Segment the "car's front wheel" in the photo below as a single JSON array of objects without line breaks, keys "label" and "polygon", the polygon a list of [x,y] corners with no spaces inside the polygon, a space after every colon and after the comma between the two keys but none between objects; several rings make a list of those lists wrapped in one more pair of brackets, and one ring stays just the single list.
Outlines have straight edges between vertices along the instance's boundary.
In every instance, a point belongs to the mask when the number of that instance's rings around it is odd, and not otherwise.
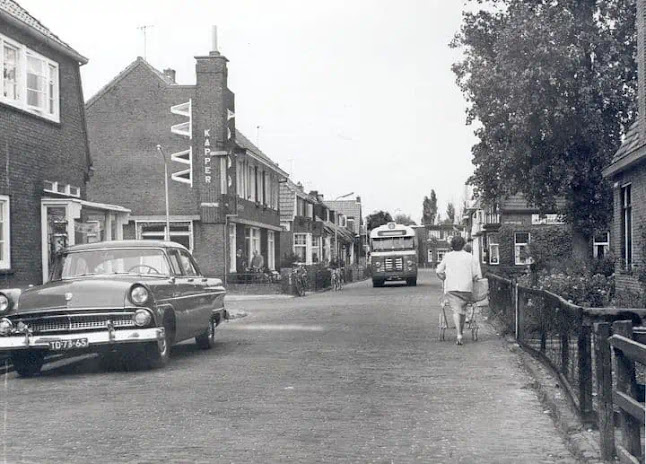
[{"label": "car's front wheel", "polygon": [[143,356],[148,368],[155,369],[163,367],[167,364],[170,356],[170,341],[168,333],[165,329],[163,337],[155,342],[147,343],[144,347]]},{"label": "car's front wheel", "polygon": [[44,353],[40,351],[25,350],[25,351],[14,352],[11,357],[14,369],[21,377],[30,377],[40,372],[44,363]]},{"label": "car's front wheel", "polygon": [[214,344],[215,340],[216,326],[216,321],[212,318],[208,324],[208,328],[200,335],[195,338],[196,343],[200,349],[207,350],[212,348]]}]

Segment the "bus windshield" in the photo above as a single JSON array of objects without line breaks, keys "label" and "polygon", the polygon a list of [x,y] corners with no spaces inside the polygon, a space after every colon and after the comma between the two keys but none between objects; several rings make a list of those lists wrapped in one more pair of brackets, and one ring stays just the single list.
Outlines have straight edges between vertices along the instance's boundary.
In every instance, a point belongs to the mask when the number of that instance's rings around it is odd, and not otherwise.
[{"label": "bus windshield", "polygon": [[386,237],[382,238],[372,238],[372,251],[410,250],[414,249],[414,237]]}]

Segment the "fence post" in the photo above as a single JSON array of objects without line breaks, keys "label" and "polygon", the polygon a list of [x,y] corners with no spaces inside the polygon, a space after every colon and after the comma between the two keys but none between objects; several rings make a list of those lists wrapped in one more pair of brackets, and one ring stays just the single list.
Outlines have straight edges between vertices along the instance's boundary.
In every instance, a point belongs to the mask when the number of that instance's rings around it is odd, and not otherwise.
[{"label": "fence post", "polygon": [[[621,350],[614,348],[616,364],[617,382],[617,390],[627,394],[633,398],[637,398],[637,388],[635,376],[635,363],[625,356]],[[622,434],[622,444],[626,451],[634,456],[641,456],[640,433],[640,423],[628,413],[625,411],[621,410],[619,415]],[[613,324],[613,334],[620,335],[632,339],[633,331],[631,321],[618,321]]]},{"label": "fence post", "polygon": [[524,338],[524,304],[525,303],[521,304],[521,298],[519,294],[519,287],[517,283],[515,285],[515,298],[514,305],[515,303],[516,326],[516,339],[522,341]]},{"label": "fence post", "polygon": [[561,371],[566,378],[567,378],[569,370],[569,363],[570,359],[569,352],[569,325],[567,319],[567,314],[559,305],[557,308],[558,322],[560,337],[561,363]]},{"label": "fence post", "polygon": [[607,461],[612,460],[615,450],[612,387],[612,363],[610,347],[608,340],[610,336],[610,323],[594,323],[595,344],[594,342],[595,350],[598,402],[598,426],[600,434],[600,446],[601,458]]},{"label": "fence post", "polygon": [[591,328],[588,322],[580,319],[581,322],[577,344],[578,352],[579,388],[579,404],[582,421],[587,425],[592,425],[594,422],[594,415],[592,405],[592,366],[591,343]]}]

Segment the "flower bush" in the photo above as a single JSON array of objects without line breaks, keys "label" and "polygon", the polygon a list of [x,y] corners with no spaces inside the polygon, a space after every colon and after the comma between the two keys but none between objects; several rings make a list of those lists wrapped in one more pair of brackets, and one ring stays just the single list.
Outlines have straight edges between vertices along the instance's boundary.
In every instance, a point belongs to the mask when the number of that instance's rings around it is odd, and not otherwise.
[{"label": "flower bush", "polygon": [[[563,266],[537,271],[537,275],[526,274],[518,280],[521,285],[532,286],[553,293],[574,304],[589,307],[603,307],[611,305],[613,300],[615,283],[614,274],[606,275],[600,272],[597,266],[592,267],[580,262],[570,262]],[[536,284],[531,285],[532,279]]]}]

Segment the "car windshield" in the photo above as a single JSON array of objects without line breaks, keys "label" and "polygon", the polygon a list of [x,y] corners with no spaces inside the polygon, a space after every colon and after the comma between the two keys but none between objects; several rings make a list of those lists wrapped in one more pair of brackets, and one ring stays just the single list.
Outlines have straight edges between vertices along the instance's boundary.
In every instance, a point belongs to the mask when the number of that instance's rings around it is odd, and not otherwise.
[{"label": "car windshield", "polygon": [[52,280],[67,279],[84,276],[112,274],[136,274],[169,275],[169,270],[166,258],[162,250],[149,248],[139,249],[125,249],[91,250],[65,253],[56,262],[52,272]]},{"label": "car windshield", "polygon": [[401,250],[414,249],[414,237],[387,237],[383,238],[372,238],[372,247],[373,251],[382,251]]}]

